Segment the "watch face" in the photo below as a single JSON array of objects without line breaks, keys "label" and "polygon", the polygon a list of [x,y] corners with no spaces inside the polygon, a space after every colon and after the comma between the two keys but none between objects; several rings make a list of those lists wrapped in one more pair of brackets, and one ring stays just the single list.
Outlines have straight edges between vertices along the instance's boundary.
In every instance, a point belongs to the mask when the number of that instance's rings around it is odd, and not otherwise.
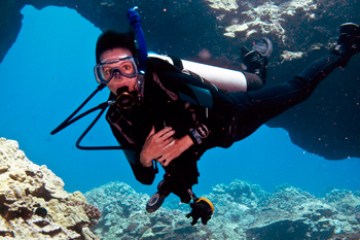
[{"label": "watch face", "polygon": [[205,138],[208,137],[209,133],[209,131],[206,125],[204,124],[199,124],[196,128],[197,131],[201,138]]}]

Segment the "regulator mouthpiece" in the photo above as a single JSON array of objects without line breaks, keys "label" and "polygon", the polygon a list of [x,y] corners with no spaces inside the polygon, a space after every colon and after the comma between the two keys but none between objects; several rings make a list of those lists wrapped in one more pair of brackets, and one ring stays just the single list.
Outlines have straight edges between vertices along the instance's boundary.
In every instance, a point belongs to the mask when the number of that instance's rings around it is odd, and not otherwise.
[{"label": "regulator mouthpiece", "polygon": [[121,108],[122,109],[129,109],[136,105],[138,97],[138,95],[136,91],[134,91],[130,92],[127,87],[122,87],[117,90],[116,103],[117,107]]}]

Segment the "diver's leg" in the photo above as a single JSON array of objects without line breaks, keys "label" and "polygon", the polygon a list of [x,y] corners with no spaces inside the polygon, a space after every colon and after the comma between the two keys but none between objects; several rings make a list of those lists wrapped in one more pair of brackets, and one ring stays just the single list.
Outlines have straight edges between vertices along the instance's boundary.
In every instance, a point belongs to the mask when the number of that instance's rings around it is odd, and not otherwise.
[{"label": "diver's leg", "polygon": [[[269,104],[276,108],[275,115],[302,101],[309,97],[318,84],[336,68],[345,66],[352,56],[360,51],[360,28],[357,24],[350,23],[341,25],[339,38],[336,47],[326,56],[312,63],[293,79],[283,84],[262,90],[257,91],[253,94],[249,93],[250,99],[254,102],[261,101],[266,107]],[[271,112],[269,117],[271,117]]]},{"label": "diver's leg", "polygon": [[249,135],[257,129],[262,124],[293,106],[303,101],[308,98],[319,83],[336,68],[345,66],[352,56],[360,51],[360,29],[358,25],[354,24],[346,24],[341,26],[340,31],[340,36],[337,45],[334,50],[326,56],[312,63],[303,71],[293,79],[284,83],[274,86],[263,88],[259,90],[245,93],[235,93],[227,95],[231,103],[238,113],[238,121],[231,129],[239,129],[234,140],[239,140]]},{"label": "diver's leg", "polygon": [[312,89],[334,69],[338,67],[344,67],[353,55],[360,51],[360,29],[359,25],[352,23],[346,23],[341,25],[339,38],[337,44],[328,56],[317,61],[310,65],[300,73],[297,77],[306,81]]},{"label": "diver's leg", "polygon": [[338,55],[342,57],[342,61],[341,66],[344,67],[353,55],[360,52],[360,27],[358,24],[352,23],[346,23],[341,25],[339,38],[335,47],[333,51],[333,53]]},{"label": "diver's leg", "polygon": [[196,161],[182,161],[182,165],[176,164],[178,165],[171,164],[165,168],[166,172],[163,179],[159,183],[157,187],[157,191],[148,201],[146,207],[147,212],[152,213],[159,209],[168,195],[172,193],[178,196],[183,203],[189,203],[192,198],[192,186],[197,183],[197,179],[199,175],[197,167]]},{"label": "diver's leg", "polygon": [[257,90],[263,87],[265,83],[257,74],[248,72],[243,72],[244,75],[246,80],[247,91],[250,91]]}]

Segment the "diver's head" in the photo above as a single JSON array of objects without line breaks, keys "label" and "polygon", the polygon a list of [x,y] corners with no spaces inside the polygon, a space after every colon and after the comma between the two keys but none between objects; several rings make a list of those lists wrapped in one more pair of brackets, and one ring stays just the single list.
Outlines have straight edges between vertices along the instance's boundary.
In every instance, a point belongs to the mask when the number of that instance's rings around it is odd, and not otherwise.
[{"label": "diver's head", "polygon": [[101,55],[103,53],[107,50],[118,48],[123,48],[128,49],[131,53],[132,57],[136,55],[136,49],[134,39],[134,35],[130,32],[124,33],[120,33],[112,31],[107,31],[102,34],[99,37],[96,44],[96,63],[99,64]]},{"label": "diver's head", "polygon": [[117,90],[126,88],[130,92],[138,91],[138,74],[137,65],[134,57],[136,50],[133,36],[128,33],[118,33],[111,31],[109,31],[102,34],[97,41],[96,50],[96,61],[97,63],[94,69],[96,78],[99,84],[106,84],[112,93],[116,95],[119,94]]}]

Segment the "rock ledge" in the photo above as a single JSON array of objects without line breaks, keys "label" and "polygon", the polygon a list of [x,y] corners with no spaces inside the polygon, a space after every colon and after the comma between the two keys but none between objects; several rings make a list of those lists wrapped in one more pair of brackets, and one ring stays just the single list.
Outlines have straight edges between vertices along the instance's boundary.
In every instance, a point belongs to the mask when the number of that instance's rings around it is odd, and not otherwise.
[{"label": "rock ledge", "polygon": [[4,237],[7,239],[35,239],[39,240],[44,239],[82,239],[91,240],[100,239],[90,230],[90,226],[95,223],[101,214],[96,208],[88,204],[85,198],[80,192],[68,193],[64,190],[64,182],[45,166],[39,166],[31,162],[20,149],[16,141],[0,138],[0,238]]}]

